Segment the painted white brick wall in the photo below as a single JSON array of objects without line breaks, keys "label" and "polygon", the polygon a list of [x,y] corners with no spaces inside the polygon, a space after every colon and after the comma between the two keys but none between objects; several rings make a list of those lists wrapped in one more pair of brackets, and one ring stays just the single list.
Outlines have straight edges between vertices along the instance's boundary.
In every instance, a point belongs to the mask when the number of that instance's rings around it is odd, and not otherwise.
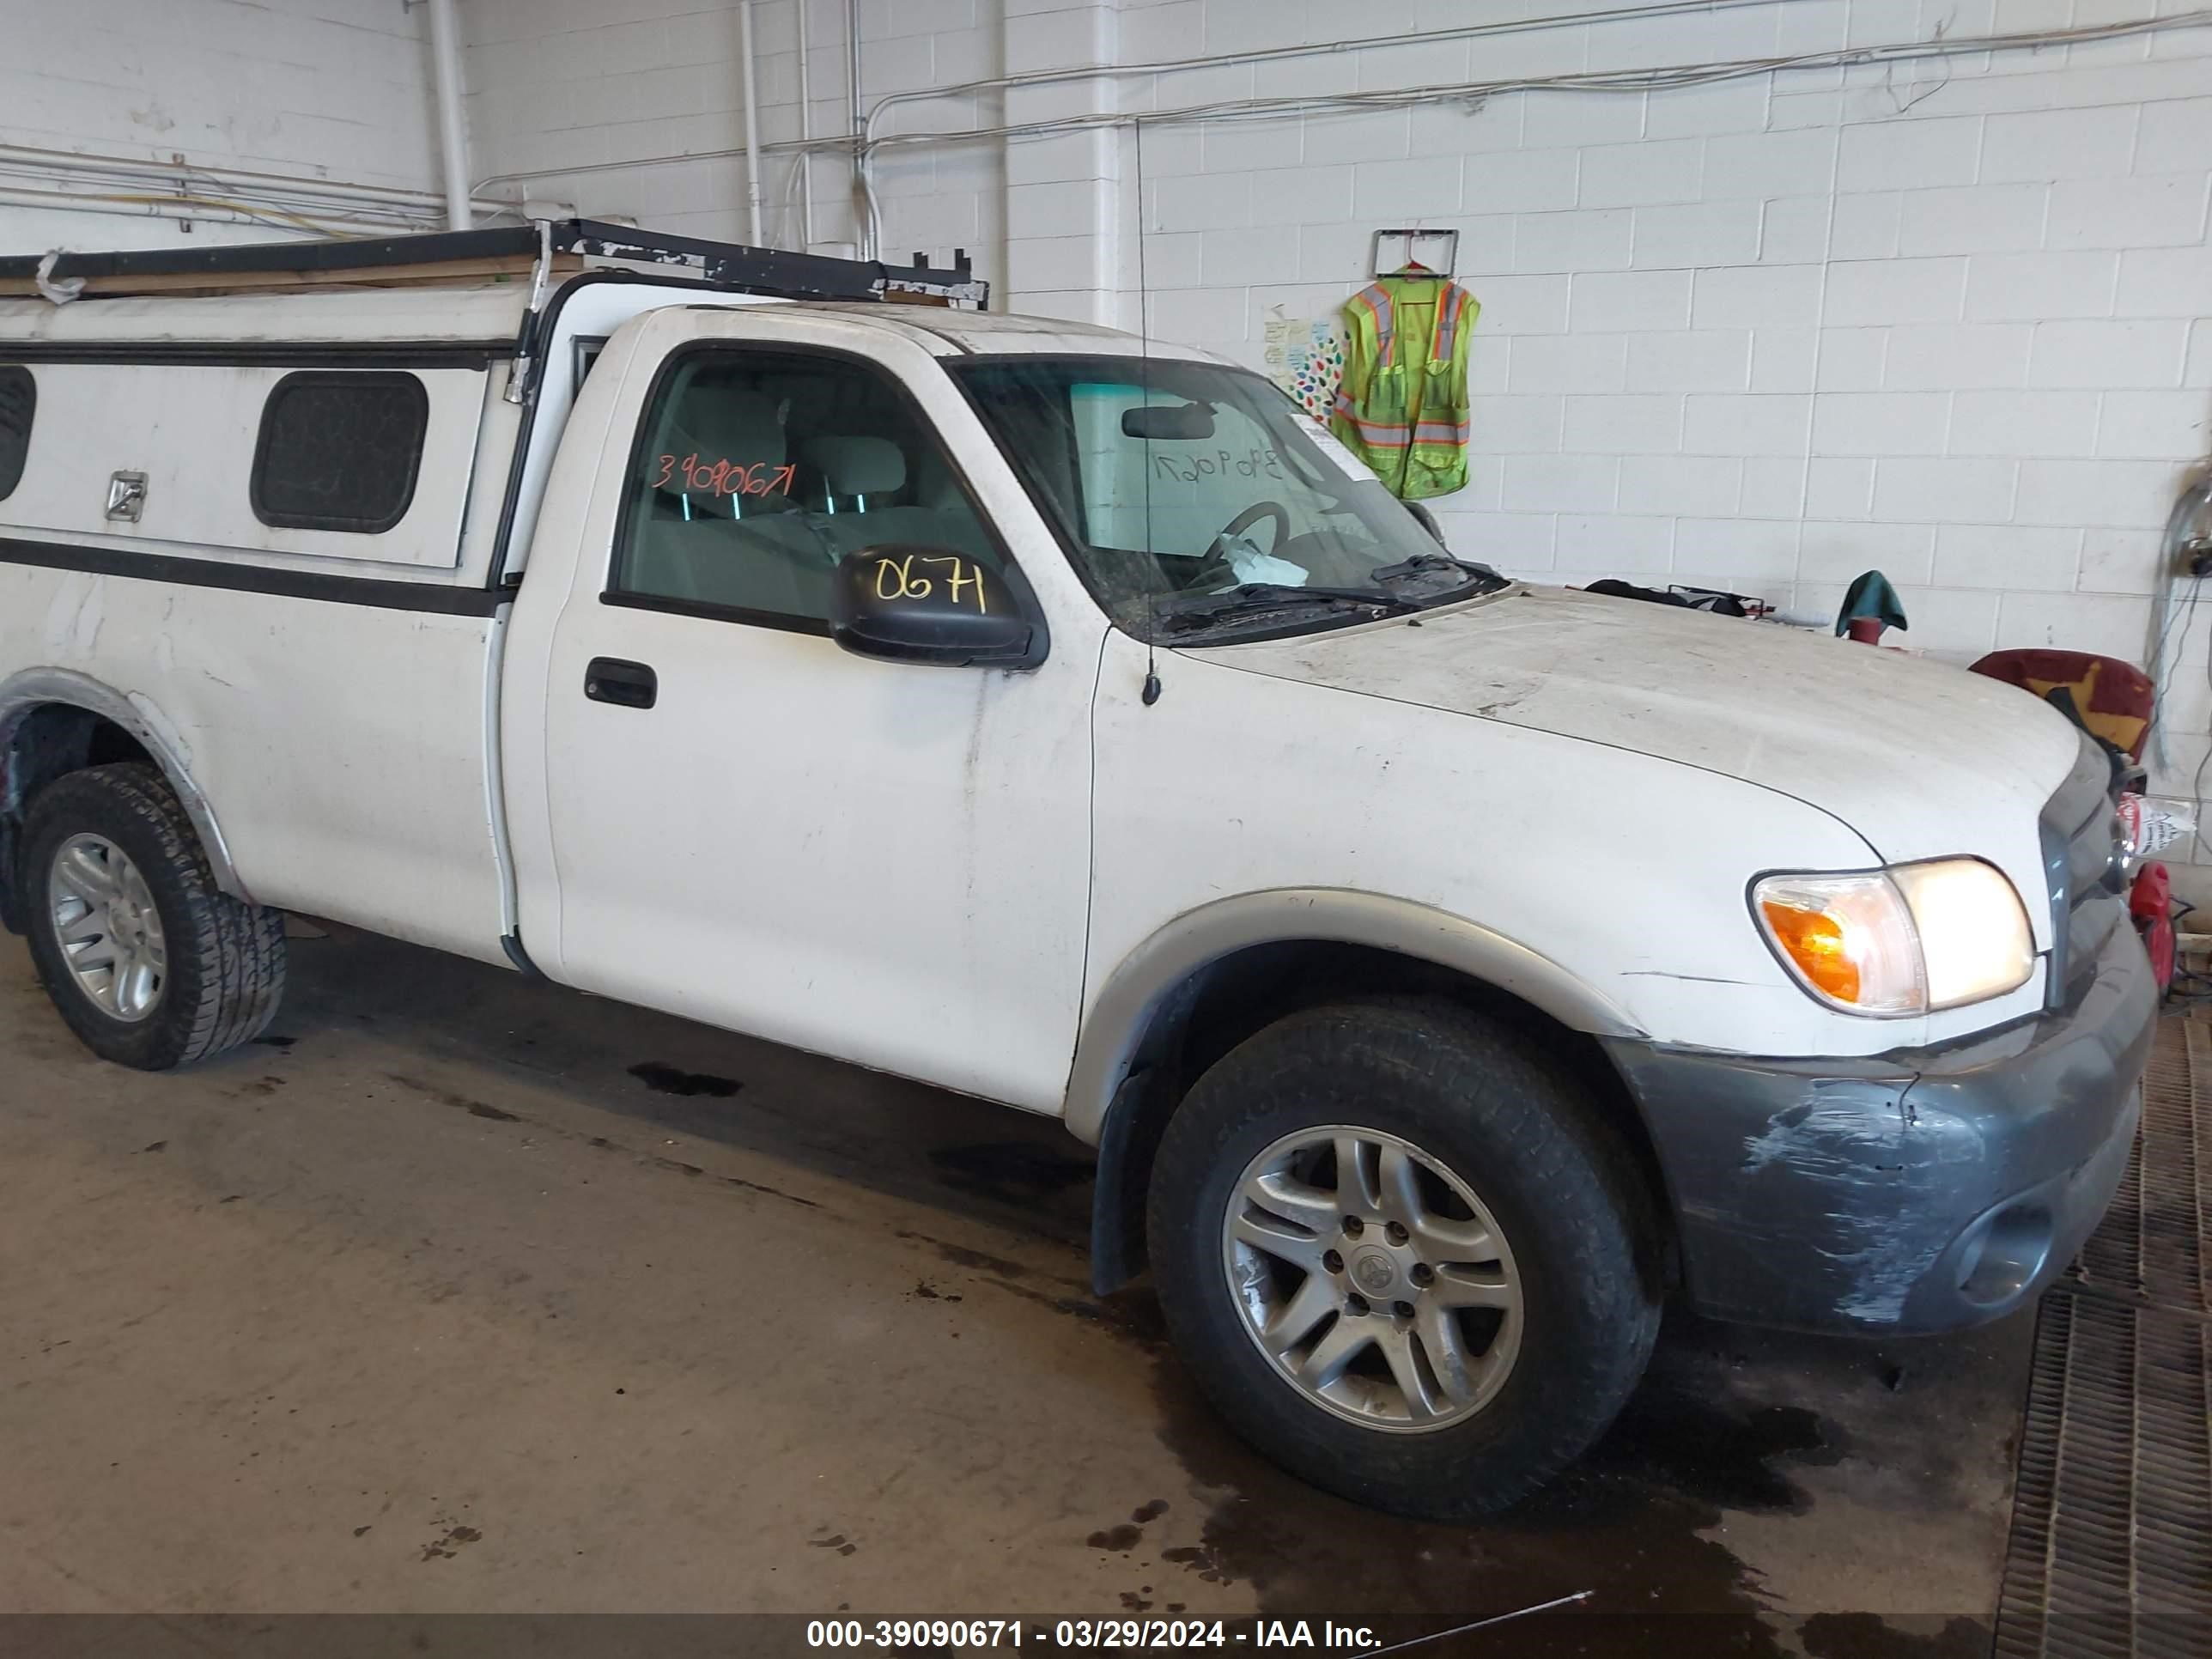
[{"label": "painted white brick wall", "polygon": [[[1770,76],[1632,95],[1530,92],[1460,105],[1146,128],[1141,191],[1128,142],[1068,134],[890,152],[878,171],[888,252],[968,246],[1012,307],[1125,317],[1134,228],[1140,222],[1153,331],[1259,364],[1267,318],[1327,314],[1364,280],[1371,229],[1400,222],[1459,228],[1461,276],[1483,302],[1472,365],[1475,438],[1468,489],[1437,504],[1456,547],[1517,572],[1575,582],[1613,574],[1722,586],[1765,595],[1807,621],[1830,617],[1851,577],[1879,566],[1901,587],[1915,647],[1966,659],[1999,645],[2061,645],[2142,659],[2150,637],[2159,529],[2191,467],[2212,448],[2212,30],[2039,51]],[[1794,0],[1790,4],[1247,63],[996,98],[964,94],[905,108],[890,125],[908,131],[1077,108],[1144,112],[1218,100],[1431,84],[1459,78],[1684,64],[2094,21],[2179,9],[2178,0]],[[465,0],[481,171],[738,143],[732,9],[716,0]],[[1382,13],[1272,0],[873,0],[861,7],[865,95],[1045,64],[1140,63],[1487,19],[1509,9],[1441,0]],[[727,235],[743,224],[735,163],[595,173],[543,186],[583,206]],[[2185,789],[2212,741],[2209,606],[2177,629],[2176,774]],[[772,140],[796,132],[790,0],[763,3],[763,130]],[[842,130],[842,3],[812,4],[817,131]],[[842,163],[818,163],[822,239],[852,237]],[[787,161],[767,169],[778,201]]]},{"label": "painted white brick wall", "polygon": [[[422,18],[395,0],[0,0],[0,144],[195,162],[427,190],[438,189],[430,65]],[[11,205],[3,192],[10,181],[50,190],[55,179],[0,177],[0,248],[9,252],[230,243],[286,234],[203,219],[187,234],[172,219]],[[0,161],[19,166],[25,158],[0,150]]]},{"label": "painted white brick wall", "polygon": [[[744,122],[738,8],[728,0],[462,0],[472,168],[479,178],[649,157],[677,157],[644,167],[542,176],[495,187],[495,193],[555,203],[592,216],[630,217],[672,232],[743,240],[747,222],[744,164],[740,158],[684,159],[743,146]],[[968,247],[995,281],[1006,276],[1006,216],[1021,214],[1032,244],[1085,234],[1091,217],[1066,185],[1099,176],[1095,144],[1073,137],[1026,147],[1014,167],[998,140],[886,150],[875,166],[885,247],[895,257]],[[998,0],[860,0],[863,106],[886,94],[997,76],[1014,61],[1031,69],[1053,63],[1058,39],[1001,11]],[[799,0],[760,0],[754,18],[763,145],[787,144],[802,135],[798,69]],[[844,0],[807,0],[811,131],[819,136],[850,131]],[[832,152],[812,163],[817,250],[851,252],[858,235],[849,161]],[[907,106],[886,131],[954,131],[1005,119],[1005,94],[951,95]],[[761,166],[767,240],[795,248],[801,238],[793,155],[771,151]],[[1050,289],[1069,282],[1087,293],[1091,272],[1069,268],[1070,249],[1028,248]]]}]

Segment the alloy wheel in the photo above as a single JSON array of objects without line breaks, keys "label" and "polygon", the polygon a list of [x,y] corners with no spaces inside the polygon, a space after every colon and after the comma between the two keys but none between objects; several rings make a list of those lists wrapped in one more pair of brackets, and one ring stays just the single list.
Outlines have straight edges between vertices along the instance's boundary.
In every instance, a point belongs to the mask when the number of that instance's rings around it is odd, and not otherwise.
[{"label": "alloy wheel", "polygon": [[158,908],[141,872],[117,844],[96,834],[79,834],[64,842],[53,860],[49,886],[51,921],[64,962],[80,990],[104,1013],[132,1024],[146,1018],[158,1006],[167,978],[165,939]]},{"label": "alloy wheel", "polygon": [[1275,1140],[1249,1164],[1232,1193],[1222,1233],[1222,1266],[1248,1334],[1284,1377],[1319,1406],[1365,1426],[1402,1432],[1431,1431],[1466,1419],[1489,1404],[1510,1373],[1521,1341],[1524,1313],[1521,1279],[1502,1231],[1471,1187],[1438,1160],[1395,1134],[1349,1126],[1318,1126]]}]

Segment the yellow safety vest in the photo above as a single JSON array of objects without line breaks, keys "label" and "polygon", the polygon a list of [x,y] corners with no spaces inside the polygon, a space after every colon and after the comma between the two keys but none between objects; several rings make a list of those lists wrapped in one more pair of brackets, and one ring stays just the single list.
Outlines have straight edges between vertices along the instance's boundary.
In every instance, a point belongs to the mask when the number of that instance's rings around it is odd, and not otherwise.
[{"label": "yellow safety vest", "polygon": [[[1344,378],[1331,415],[1331,428],[1401,499],[1413,500],[1448,494],[1465,486],[1470,427],[1468,378],[1468,342],[1480,305],[1463,287],[1435,277],[1383,278],[1352,297],[1344,307],[1348,335]],[[1399,326],[1401,310],[1413,320],[1432,305],[1435,317],[1425,357],[1416,368],[1403,362],[1406,330]]]}]

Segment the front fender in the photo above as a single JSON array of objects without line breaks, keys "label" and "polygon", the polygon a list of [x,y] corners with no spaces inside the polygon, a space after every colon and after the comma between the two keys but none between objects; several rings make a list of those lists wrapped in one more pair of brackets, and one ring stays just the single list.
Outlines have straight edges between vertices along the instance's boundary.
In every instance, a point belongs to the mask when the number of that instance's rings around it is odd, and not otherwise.
[{"label": "front fender", "polygon": [[1451,913],[1410,901],[1340,888],[1286,888],[1249,893],[1210,902],[1164,925],[1127,954],[1109,975],[1085,1016],[1079,1036],[1065,1104],[1066,1124],[1077,1137],[1095,1146],[1100,1142],[1112,1103],[1139,1058],[1146,1036],[1162,1010],[1199,970],[1243,949],[1269,944],[1316,942],[1355,945],[1386,950],[1455,971],[1517,997],[1571,1029],[1604,1036],[1640,1036],[1640,1030],[1613,1001],[1529,947]]}]

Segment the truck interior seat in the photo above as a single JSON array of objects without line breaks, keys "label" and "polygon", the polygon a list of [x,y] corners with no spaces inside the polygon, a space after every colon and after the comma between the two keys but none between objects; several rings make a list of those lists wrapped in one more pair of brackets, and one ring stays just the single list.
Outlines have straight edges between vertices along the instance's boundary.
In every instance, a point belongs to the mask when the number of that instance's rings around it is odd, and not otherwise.
[{"label": "truck interior seat", "polygon": [[790,459],[778,403],[740,386],[718,386],[702,380],[690,388],[681,404],[688,425],[669,424],[661,451],[646,459],[657,477],[665,457],[672,454],[679,466],[668,484],[650,486],[644,521],[637,526],[627,577],[630,588],[698,602],[775,613],[821,616],[826,612],[830,574],[840,550],[819,533],[817,519],[787,489],[728,495],[686,489],[681,462],[694,456],[702,469],[724,462],[770,477]]},{"label": "truck interior seat", "polygon": [[924,468],[910,474],[907,455],[898,445],[881,436],[823,436],[810,440],[804,447],[805,458],[821,474],[835,513],[821,526],[842,556],[866,546],[895,544],[956,549],[996,568],[1000,562],[947,466],[933,453],[924,456]]}]

